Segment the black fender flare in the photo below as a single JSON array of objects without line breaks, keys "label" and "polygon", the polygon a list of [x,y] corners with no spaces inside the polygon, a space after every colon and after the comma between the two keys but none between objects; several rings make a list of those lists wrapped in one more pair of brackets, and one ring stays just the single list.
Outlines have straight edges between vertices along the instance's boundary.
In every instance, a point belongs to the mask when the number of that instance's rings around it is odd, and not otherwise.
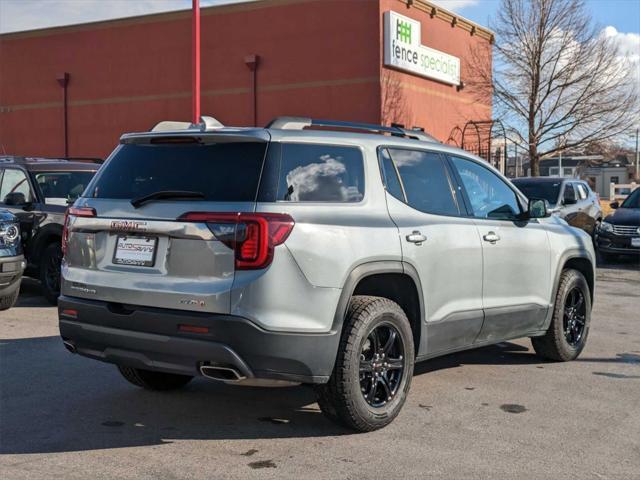
[{"label": "black fender flare", "polygon": [[349,304],[351,298],[356,287],[360,281],[367,277],[378,274],[392,273],[408,275],[414,282],[417,291],[420,304],[419,306],[421,330],[424,330],[425,306],[420,278],[415,268],[411,265],[405,262],[398,260],[388,260],[363,263],[353,268],[345,280],[337,306],[331,330],[336,332],[341,333],[344,320]]}]

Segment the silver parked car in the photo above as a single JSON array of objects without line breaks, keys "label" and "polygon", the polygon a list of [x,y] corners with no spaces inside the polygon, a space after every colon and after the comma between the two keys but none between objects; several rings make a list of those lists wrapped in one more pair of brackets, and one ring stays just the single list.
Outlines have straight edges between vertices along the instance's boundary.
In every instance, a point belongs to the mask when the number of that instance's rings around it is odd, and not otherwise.
[{"label": "silver parked car", "polygon": [[513,184],[528,197],[545,199],[550,203],[550,213],[558,216],[574,227],[582,229],[594,237],[599,229],[603,216],[598,197],[585,180],[553,177],[522,177],[512,180]]},{"label": "silver parked car", "polygon": [[59,300],[60,333],[69,351],[117,365],[124,378],[141,387],[164,390],[181,387],[198,375],[233,384],[314,384],[321,408],[330,418],[358,431],[376,430],[392,422],[407,398],[415,362],[450,353],[521,337],[531,337],[535,351],[544,358],[562,361],[575,359],[586,345],[594,290],[594,253],[590,236],[548,215],[544,200],[525,199],[510,182],[481,159],[435,141],[421,133],[396,128],[299,118],[279,118],[265,128],[226,128],[206,117],[199,125],[161,122],[152,132],[127,134],[68,213],[63,241],[62,294]]},{"label": "silver parked car", "polygon": [[16,303],[19,293],[22,275],[25,267],[24,258],[22,252],[19,223],[17,218],[9,211],[0,209],[0,311],[9,309]]}]

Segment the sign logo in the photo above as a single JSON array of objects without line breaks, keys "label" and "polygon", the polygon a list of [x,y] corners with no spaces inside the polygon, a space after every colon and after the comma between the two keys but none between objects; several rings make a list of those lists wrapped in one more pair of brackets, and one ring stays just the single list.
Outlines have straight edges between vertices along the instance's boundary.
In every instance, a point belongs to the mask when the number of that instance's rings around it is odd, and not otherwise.
[{"label": "sign logo", "polygon": [[147,222],[143,221],[123,220],[115,220],[111,222],[111,230],[116,231],[147,231]]},{"label": "sign logo", "polygon": [[452,85],[460,85],[460,59],[446,53],[428,47],[421,44],[421,23],[392,11],[386,11],[384,15],[384,65],[415,74],[423,77],[430,78]]},{"label": "sign logo", "polygon": [[402,42],[411,43],[411,24],[407,22],[403,21],[397,21],[396,26],[397,31],[396,35],[396,39]]}]

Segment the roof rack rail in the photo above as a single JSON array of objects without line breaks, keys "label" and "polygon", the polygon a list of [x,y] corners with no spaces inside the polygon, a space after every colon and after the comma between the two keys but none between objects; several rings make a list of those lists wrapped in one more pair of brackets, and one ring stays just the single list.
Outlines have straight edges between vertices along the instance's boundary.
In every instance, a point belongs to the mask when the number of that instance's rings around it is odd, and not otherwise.
[{"label": "roof rack rail", "polygon": [[177,121],[162,121],[156,124],[150,131],[153,132],[164,132],[182,130],[193,130],[204,131],[223,128],[223,124],[213,117],[209,116],[200,116],[200,123],[194,124],[189,122]]},{"label": "roof rack rail", "polygon": [[422,131],[405,129],[393,126],[385,126],[365,123],[330,120],[325,120],[302,117],[282,116],[274,119],[265,126],[269,129],[300,130],[311,127],[323,127],[333,129],[346,129],[363,130],[368,132],[383,133],[388,133],[394,136],[410,138],[418,140],[433,142],[438,142],[434,138]]}]

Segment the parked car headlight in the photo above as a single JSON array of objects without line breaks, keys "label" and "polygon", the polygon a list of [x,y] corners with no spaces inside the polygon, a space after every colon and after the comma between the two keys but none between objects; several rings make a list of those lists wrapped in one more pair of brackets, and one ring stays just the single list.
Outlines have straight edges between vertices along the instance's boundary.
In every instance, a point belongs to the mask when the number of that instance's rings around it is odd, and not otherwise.
[{"label": "parked car headlight", "polygon": [[0,246],[12,246],[16,244],[19,239],[20,233],[18,224],[14,223],[0,223]]},{"label": "parked car headlight", "polygon": [[600,226],[600,229],[605,232],[613,232],[613,225],[607,222],[605,222],[603,221]]}]

